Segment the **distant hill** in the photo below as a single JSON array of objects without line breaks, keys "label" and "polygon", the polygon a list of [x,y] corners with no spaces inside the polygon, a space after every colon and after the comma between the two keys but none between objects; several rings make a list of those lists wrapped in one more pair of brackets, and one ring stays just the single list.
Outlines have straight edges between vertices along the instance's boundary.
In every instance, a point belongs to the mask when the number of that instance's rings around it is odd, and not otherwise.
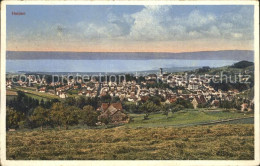
[{"label": "distant hill", "polygon": [[36,59],[53,59],[84,60],[82,59],[91,60],[101,60],[99,59],[108,60],[136,60],[159,59],[174,59],[197,60],[234,60],[241,61],[243,60],[254,61],[254,52],[249,50],[225,50],[223,51],[210,51],[194,52],[172,53],[157,53],[153,52],[151,53],[145,52],[147,53],[139,52],[110,52],[106,53],[102,52],[35,52],[7,51],[6,58],[12,60],[18,59],[24,60],[29,59],[27,60]]},{"label": "distant hill", "polygon": [[232,65],[231,67],[234,68],[244,68],[254,65],[254,63],[253,62],[245,61],[242,61],[238,62]]}]

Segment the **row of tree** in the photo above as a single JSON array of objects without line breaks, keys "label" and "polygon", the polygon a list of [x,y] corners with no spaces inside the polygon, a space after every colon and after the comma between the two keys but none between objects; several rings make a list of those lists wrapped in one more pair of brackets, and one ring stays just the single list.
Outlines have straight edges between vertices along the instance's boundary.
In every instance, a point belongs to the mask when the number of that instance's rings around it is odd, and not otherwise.
[{"label": "row of tree", "polygon": [[173,113],[181,110],[185,108],[193,109],[193,105],[187,100],[181,99],[182,98],[177,99],[174,103],[168,104],[166,103],[162,104],[162,100],[161,98],[157,96],[152,96],[154,97],[150,97],[147,101],[143,102],[141,101],[138,103],[137,104],[132,102],[123,102],[123,107],[127,112],[134,113],[145,113],[144,118],[145,120],[148,119],[150,114],[153,113],[157,112],[161,112],[165,115],[168,116],[169,112],[171,112]]},{"label": "row of tree", "polygon": [[[69,125],[84,124],[91,126],[95,125],[98,121],[97,119],[99,114],[96,109],[101,106],[101,103],[110,103],[121,102],[119,98],[116,97],[112,98],[109,95],[103,96],[100,98],[89,98],[81,97],[77,98],[69,97],[62,101],[55,99],[46,101],[42,100],[40,101],[36,99],[30,97],[19,91],[17,97],[7,102],[7,128],[32,128],[41,127],[41,130],[44,126],[47,127],[60,127],[68,128]],[[158,96],[154,96],[145,101],[141,101],[136,104],[131,102],[122,101],[123,107],[126,112],[135,113],[145,113],[144,119],[148,119],[149,115],[154,112],[163,112],[166,116],[166,112],[176,112],[176,110],[180,110],[183,108],[193,108],[190,102],[182,99],[178,99],[174,104],[170,104],[162,105],[163,99]],[[109,123],[109,119],[102,119],[103,122]]]},{"label": "row of tree", "polygon": [[[76,99],[71,97],[67,98],[64,102],[57,99],[48,100],[44,101],[43,99],[40,101],[31,97],[27,96],[24,92],[18,91],[17,93],[17,97],[7,100],[7,128],[16,128],[20,127],[31,128],[47,126],[53,127],[58,126],[60,127],[63,126],[67,128],[66,126],[71,125],[82,123],[83,124],[92,125],[97,122],[97,113],[96,110],[100,105],[100,102],[98,98],[87,98],[81,97]],[[92,117],[96,117],[96,118],[88,118],[87,114]]]},{"label": "row of tree", "polygon": [[[63,126],[66,130],[68,126],[80,124],[91,126],[95,125],[98,121],[99,112],[95,110],[100,107],[102,103],[109,103],[122,102],[123,108],[126,112],[133,113],[144,113],[144,120],[148,119],[151,113],[161,112],[168,117],[169,112],[175,113],[176,112],[186,108],[192,109],[193,107],[190,101],[179,98],[174,103],[170,104],[163,104],[164,100],[161,96],[153,96],[144,101],[142,100],[136,103],[124,101],[120,101],[118,97],[112,97],[108,95],[104,96],[100,98],[89,98],[81,97],[77,98],[69,97],[62,101],[55,99],[46,101],[42,100],[40,101],[36,99],[30,97],[26,95],[22,92],[18,92],[18,96],[16,98],[7,101],[7,128],[33,128],[40,127],[41,129],[44,127],[57,127],[61,128]],[[233,108],[240,110],[241,108],[241,104],[247,102],[240,98],[241,99],[236,98],[231,101],[220,101],[219,106],[222,108],[230,109]],[[209,103],[205,103],[207,104],[197,106],[202,108],[205,107],[209,107]],[[100,122],[109,123],[109,119],[102,119]],[[249,100],[248,101],[248,105],[250,105]]]},{"label": "row of tree", "polygon": [[13,108],[7,107],[7,128],[15,128],[15,129],[20,127],[31,128],[35,128],[40,127],[42,131],[44,127],[56,127],[60,128],[63,127],[67,130],[69,126],[80,124],[84,125],[93,126],[98,122],[98,118],[99,114],[93,107],[88,105],[83,107],[83,109],[73,106],[67,106],[60,102],[56,102],[58,103],[54,103],[50,109],[47,109],[41,106],[36,107],[33,112],[31,116],[26,116],[22,113],[15,110]]}]

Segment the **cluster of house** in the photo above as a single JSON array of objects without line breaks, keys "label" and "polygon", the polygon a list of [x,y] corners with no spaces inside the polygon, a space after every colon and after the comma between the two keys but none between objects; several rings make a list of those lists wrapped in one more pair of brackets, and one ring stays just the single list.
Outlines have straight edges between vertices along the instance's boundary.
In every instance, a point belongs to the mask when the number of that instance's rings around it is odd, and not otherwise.
[{"label": "cluster of house", "polygon": [[[88,97],[96,97],[98,94],[98,90],[100,86],[100,84],[99,83],[95,81],[96,82],[93,82],[87,85],[88,84],[81,83],[81,89],[78,93],[78,95],[82,95]],[[73,89],[79,89],[79,86],[74,86]]]},{"label": "cluster of house", "polygon": [[[240,92],[237,89],[226,91],[219,90],[217,91],[209,85],[210,77],[207,77],[207,74],[203,77],[192,75],[182,74],[184,75],[171,74],[163,73],[161,68],[159,75],[154,74],[150,74],[145,76],[145,80],[139,83],[138,84],[135,80],[131,81],[113,82],[99,82],[96,80],[91,80],[86,83],[82,83],[82,79],[76,82],[74,79],[70,79],[65,85],[60,82],[52,83],[48,85],[44,79],[30,78],[32,83],[38,84],[41,83],[41,87],[35,90],[41,93],[47,93],[59,96],[60,98],[64,98],[68,97],[68,91],[73,90],[79,95],[89,97],[101,97],[106,95],[110,95],[112,97],[118,97],[122,100],[126,100],[130,102],[146,101],[150,96],[158,95],[162,97],[166,100],[166,103],[173,103],[179,98],[189,100],[193,105],[195,109],[201,104],[210,103],[211,107],[219,107],[220,100],[221,101],[227,100],[230,101]],[[146,85],[156,84],[158,80],[170,86],[167,88],[161,88],[148,86]],[[6,80],[6,88],[12,88],[13,85],[11,80]],[[27,86],[28,83],[20,81],[19,80],[18,85],[23,86]],[[48,87],[53,87],[55,88],[46,88]],[[174,88],[178,90],[171,90]],[[247,106],[244,104],[243,108]]]},{"label": "cluster of house", "polygon": [[112,97],[119,97],[121,101],[125,99],[132,102],[137,101],[138,95],[140,92],[140,85],[137,84],[136,81],[127,81],[129,82],[124,81],[122,82],[117,84],[116,82],[110,82],[101,84],[100,95],[98,96],[104,96],[108,94],[109,95]]}]

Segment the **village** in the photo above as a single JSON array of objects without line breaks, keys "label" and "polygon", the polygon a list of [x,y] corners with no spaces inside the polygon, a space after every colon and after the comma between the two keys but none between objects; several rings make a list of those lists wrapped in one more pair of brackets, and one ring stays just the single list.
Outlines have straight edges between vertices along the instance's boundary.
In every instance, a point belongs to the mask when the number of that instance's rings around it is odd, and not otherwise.
[{"label": "village", "polygon": [[[61,99],[64,99],[70,96],[76,97],[79,96],[84,96],[88,98],[100,97],[108,95],[112,98],[118,98],[122,101],[132,102],[137,104],[139,101],[145,102],[152,96],[160,96],[166,104],[174,103],[178,98],[183,99],[192,103],[194,109],[204,105],[213,108],[218,108],[221,101],[232,101],[236,95],[240,93],[237,89],[235,89],[224,91],[220,89],[216,90],[210,86],[210,81],[213,79],[207,74],[203,75],[203,77],[194,75],[180,74],[163,72],[163,68],[160,68],[158,74],[149,74],[145,76],[143,81],[130,80],[114,81],[107,81],[101,82],[95,78],[91,79],[86,82],[81,79],[72,78],[67,80],[67,84],[61,81],[48,83],[44,78],[42,79],[28,75],[27,78],[34,87],[36,92],[40,93],[44,93],[57,96]],[[20,80],[14,83],[10,79],[6,81],[6,88],[11,90],[13,86],[28,87],[28,81],[22,81]],[[253,100],[245,102],[241,106],[241,111],[247,110],[250,111],[253,104]],[[157,87],[159,81],[163,86]],[[213,77],[219,78],[219,74]],[[138,80],[138,75],[134,77]]]}]

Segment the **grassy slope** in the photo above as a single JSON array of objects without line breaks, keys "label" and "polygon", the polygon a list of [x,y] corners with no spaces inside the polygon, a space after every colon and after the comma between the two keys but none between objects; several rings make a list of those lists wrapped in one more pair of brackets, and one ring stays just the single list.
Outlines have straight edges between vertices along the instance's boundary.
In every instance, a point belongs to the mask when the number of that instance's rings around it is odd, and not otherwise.
[{"label": "grassy slope", "polygon": [[201,109],[199,110],[184,110],[173,114],[169,114],[168,119],[165,115],[159,114],[153,114],[149,116],[150,120],[143,120],[144,114],[130,114],[130,116],[134,119],[128,124],[125,125],[128,127],[155,127],[174,126],[189,125],[204,122],[208,122],[216,120],[228,119],[233,118],[248,117],[253,115],[251,114],[245,115],[242,113],[233,112],[213,111],[209,111]]},{"label": "grassy slope", "polygon": [[254,141],[253,134],[253,124],[220,125],[214,125],[191,127],[169,127],[172,125],[193,123],[197,122],[248,116],[252,116],[252,114],[247,115],[231,112],[196,110],[198,111],[181,111],[172,115],[170,114],[168,119],[163,114],[152,114],[149,120],[143,120],[143,114],[132,114],[133,121],[126,125],[110,129],[86,129],[79,128],[68,130],[45,130],[41,133],[39,130],[7,132],[7,158],[10,159],[178,159],[253,159]]},{"label": "grassy slope", "polygon": [[211,68],[210,71],[204,72],[199,74],[220,74],[221,72],[228,74],[232,74],[232,75],[240,73],[242,73],[246,70],[250,71],[254,71],[254,66],[250,66],[245,68],[233,68],[228,66],[224,66],[224,67]]},{"label": "grassy slope", "polygon": [[[40,100],[42,99],[46,101],[52,99],[57,99],[62,100],[62,99],[55,95],[50,94],[46,93],[37,92],[35,89],[28,87],[16,87],[15,89],[11,89],[11,91],[17,91],[19,90],[25,92],[26,95],[36,99]],[[67,93],[67,94],[69,97],[73,97],[77,98],[79,97],[76,92],[78,91],[74,90],[71,90],[72,94],[71,95]]]},{"label": "grassy slope", "polygon": [[55,95],[50,95],[52,94],[38,92],[34,90],[30,89],[32,88],[19,87],[14,88],[16,89],[12,89],[17,91],[19,90],[25,92],[28,96],[38,99],[42,100],[41,99],[47,100],[52,99],[59,99],[59,97]]},{"label": "grassy slope", "polygon": [[65,130],[58,131],[56,130],[46,130],[42,132],[36,130],[23,132],[21,131],[7,133],[7,159],[170,159],[174,160],[185,159],[253,159],[254,153],[254,139],[253,135],[254,131],[252,124],[238,125],[218,125],[177,128],[172,127],[156,128],[129,128],[121,127],[110,129],[91,129],[87,130],[83,129]]}]

